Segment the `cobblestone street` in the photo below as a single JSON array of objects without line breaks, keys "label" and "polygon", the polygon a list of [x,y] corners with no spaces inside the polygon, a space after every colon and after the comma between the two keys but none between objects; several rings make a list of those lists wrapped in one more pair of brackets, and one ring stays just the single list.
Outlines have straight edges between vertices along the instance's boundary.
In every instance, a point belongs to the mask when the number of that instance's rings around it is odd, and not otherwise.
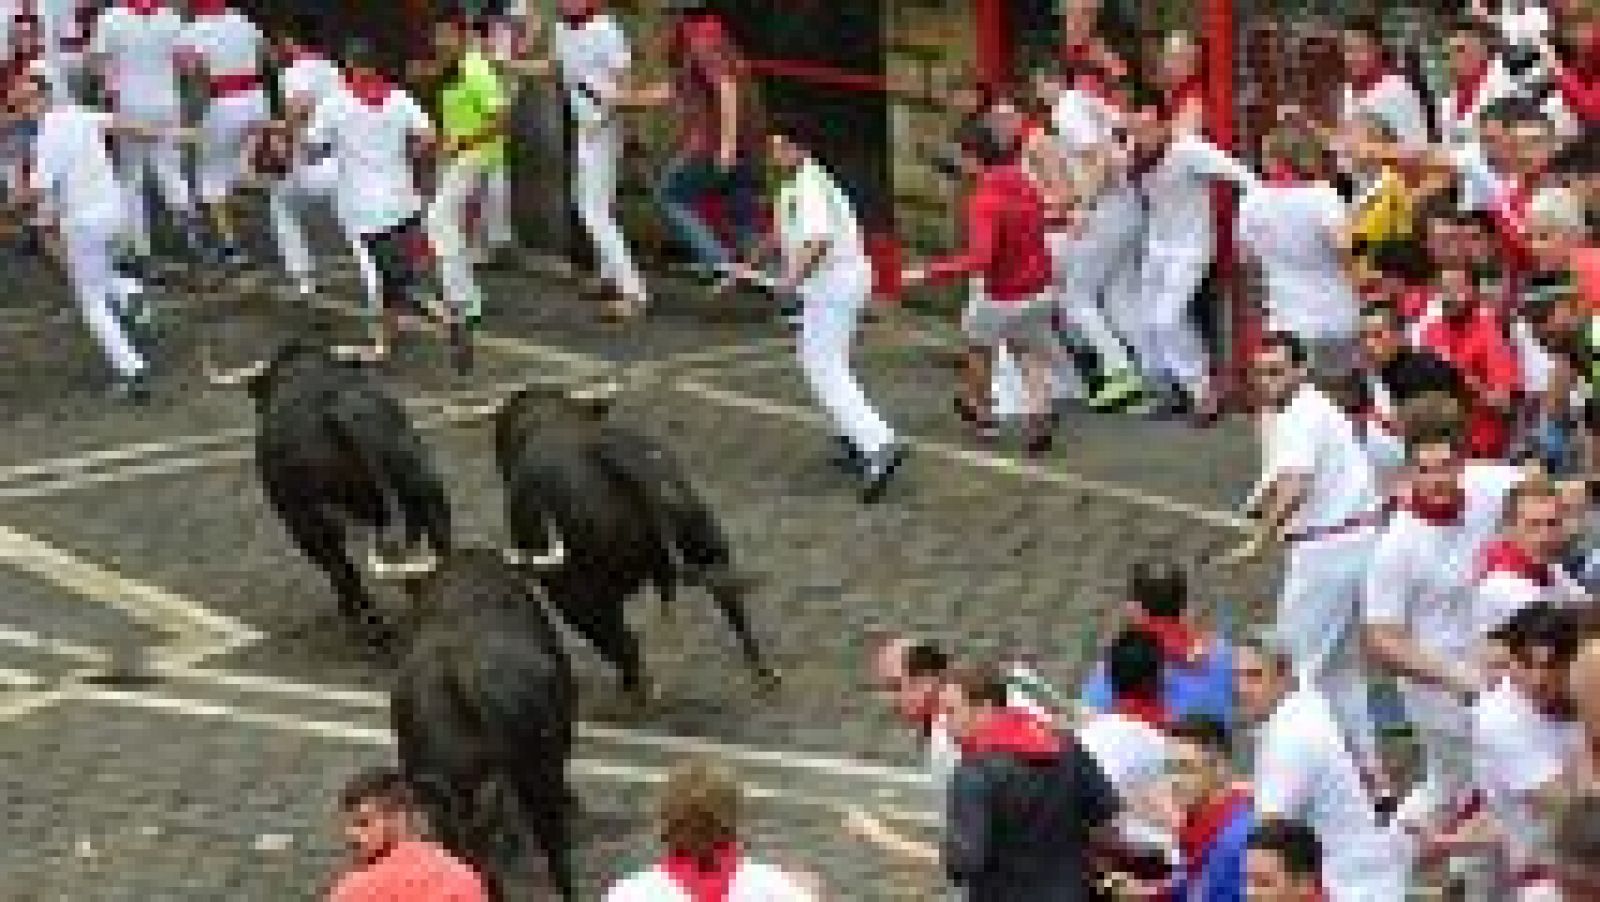
[{"label": "cobblestone street", "polygon": [[[899,312],[867,330],[858,357],[869,393],[916,447],[884,502],[870,508],[826,461],[828,436],[799,379],[787,333],[754,299],[714,300],[667,292],[647,323],[625,329],[598,326],[562,279],[521,274],[489,277],[490,309],[475,373],[455,378],[430,340],[418,339],[387,370],[395,390],[407,398],[452,492],[462,541],[499,542],[505,529],[483,407],[528,378],[586,383],[650,365],[614,415],[669,439],[723,517],[741,561],[761,577],[751,613],[788,679],[776,696],[756,695],[712,606],[697,590],[683,594],[675,623],[663,623],[648,596],[633,606],[663,700],[645,715],[621,716],[612,673],[574,640],[585,717],[574,773],[585,811],[580,828],[584,897],[652,855],[651,786],[683,752],[719,756],[750,784],[757,852],[816,870],[850,899],[930,898],[936,875],[895,870],[840,829],[845,805],[863,804],[918,830],[932,824],[933,808],[913,750],[864,683],[863,652],[874,629],[910,629],[945,637],[969,653],[1032,654],[1060,685],[1075,685],[1135,555],[1158,552],[1195,560],[1231,535],[1230,509],[1253,477],[1254,450],[1242,423],[1200,433],[1182,425],[1069,413],[1051,459],[1031,464],[970,442],[949,411],[950,374],[928,325]],[[382,676],[345,644],[326,583],[292,547],[265,505],[249,458],[253,418],[247,398],[205,386],[196,349],[204,339],[235,353],[269,348],[283,320],[315,315],[353,332],[339,300],[309,313],[268,297],[203,297],[167,309],[155,399],[147,408],[122,408],[100,398],[101,366],[77,318],[52,319],[61,291],[22,272],[0,320],[0,402],[6,424],[0,466],[0,900],[283,900],[315,897],[340,854],[329,815],[336,790],[353,769],[389,759]],[[1237,623],[1262,602],[1266,570],[1206,576],[1201,591],[1213,617]],[[102,685],[91,679],[112,657],[138,650],[161,676],[147,685]]]}]

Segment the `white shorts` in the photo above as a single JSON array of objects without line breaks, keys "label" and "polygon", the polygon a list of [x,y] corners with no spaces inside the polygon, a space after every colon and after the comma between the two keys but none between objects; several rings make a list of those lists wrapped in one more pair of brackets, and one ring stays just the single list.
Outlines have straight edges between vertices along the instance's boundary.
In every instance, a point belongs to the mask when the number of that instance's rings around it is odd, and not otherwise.
[{"label": "white shorts", "polygon": [[197,170],[198,191],[202,202],[214,203],[227,199],[247,169],[244,154],[246,141],[250,133],[270,117],[266,95],[259,89],[213,98],[201,125],[201,138]]}]

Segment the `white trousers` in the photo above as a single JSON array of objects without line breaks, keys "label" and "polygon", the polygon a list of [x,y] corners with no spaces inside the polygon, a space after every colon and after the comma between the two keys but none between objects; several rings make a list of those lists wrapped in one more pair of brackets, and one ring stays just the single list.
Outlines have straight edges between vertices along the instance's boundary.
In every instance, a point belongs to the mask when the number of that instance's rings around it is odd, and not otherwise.
[{"label": "white trousers", "polygon": [[298,280],[310,279],[314,267],[313,260],[301,220],[301,212],[312,203],[326,203],[334,212],[335,217],[355,259],[371,310],[381,310],[381,298],[377,273],[369,252],[344,217],[339,216],[333,202],[338,169],[332,159],[313,164],[298,166],[286,177],[273,183],[269,197],[269,215],[277,246],[287,274]]},{"label": "white trousers", "polygon": [[1128,191],[1114,191],[1103,198],[1088,215],[1083,235],[1075,237],[1059,232],[1050,234],[1051,252],[1054,259],[1060,306],[1067,323],[1090,345],[1108,372],[1131,370],[1132,362],[1122,338],[1114,331],[1103,304],[1113,277],[1130,258],[1136,256],[1140,220],[1137,199]]},{"label": "white trousers", "polygon": [[1469,711],[1442,690],[1406,682],[1401,685],[1407,713],[1421,746],[1424,776],[1412,789],[1397,813],[1397,821],[1436,827],[1441,817],[1448,817],[1473,786]]},{"label": "white trousers", "polygon": [[[994,349],[990,389],[993,416],[1000,418],[1014,418],[1029,413],[1026,396],[1026,386],[1021,363],[1008,345],[1003,343]],[[1051,391],[1052,398],[1082,398],[1088,396],[1087,388],[1071,359],[1064,352],[1059,354],[1053,372]],[[981,281],[974,279],[969,282],[969,297],[978,298],[984,290]]]},{"label": "white trousers", "polygon": [[244,156],[246,140],[250,133],[270,117],[265,94],[259,89],[212,98],[201,123],[197,173],[198,193],[203,203],[214,204],[227,200],[244,174],[246,163]]},{"label": "white trousers", "polygon": [[832,421],[837,432],[847,438],[868,458],[876,461],[886,445],[894,440],[894,433],[869,402],[850,367],[849,356],[860,313],[871,292],[871,272],[864,267],[860,272],[822,273],[812,278],[800,291],[803,304],[799,345],[801,367],[809,387]]},{"label": "white trousers", "polygon": [[62,226],[63,242],[68,277],[86,323],[114,370],[123,377],[136,375],[146,370],[146,363],[127,335],[118,316],[126,295],[119,285],[119,279],[112,262],[114,245],[122,237],[122,223],[114,220],[94,223],[69,223]]},{"label": "white trousers", "polygon": [[473,272],[473,263],[466,232],[466,216],[468,201],[483,182],[490,168],[471,153],[462,153],[448,161],[440,171],[435,194],[426,214],[427,235],[437,257],[441,282],[446,302],[455,310],[469,318],[481,315],[483,298]]},{"label": "white trousers", "polygon": [[[135,251],[143,256],[150,253],[149,222],[145,190],[147,179],[153,176],[160,196],[169,211],[179,214],[189,214],[193,207],[190,187],[185,174],[182,148],[176,141],[165,138],[146,138],[126,136],[116,140],[115,153],[118,174],[125,196],[125,206],[129,232]],[[174,126],[178,124],[178,113],[140,117],[139,121],[158,126]]]},{"label": "white trousers", "polygon": [[1198,241],[1181,245],[1152,242],[1145,244],[1142,263],[1141,296],[1136,315],[1139,321],[1137,345],[1149,373],[1174,383],[1194,398],[1205,396],[1209,377],[1209,366],[1198,330],[1190,313],[1192,301],[1204,278],[1212,253],[1210,242]]},{"label": "white trousers", "polygon": [[484,183],[480,216],[480,228],[483,242],[491,249],[509,246],[515,239],[511,219],[510,183],[507,165],[499,165],[489,169]]},{"label": "white trousers", "polygon": [[644,285],[615,216],[615,204],[621,135],[614,123],[594,127],[580,126],[577,130],[572,190],[576,211],[596,250],[600,276],[626,298],[641,301],[646,297]]},{"label": "white trousers", "polygon": [[1373,775],[1379,772],[1375,727],[1370,712],[1359,639],[1358,620],[1366,569],[1370,563],[1376,535],[1369,528],[1340,535],[1292,544],[1274,627],[1300,679],[1325,694],[1356,763]]}]

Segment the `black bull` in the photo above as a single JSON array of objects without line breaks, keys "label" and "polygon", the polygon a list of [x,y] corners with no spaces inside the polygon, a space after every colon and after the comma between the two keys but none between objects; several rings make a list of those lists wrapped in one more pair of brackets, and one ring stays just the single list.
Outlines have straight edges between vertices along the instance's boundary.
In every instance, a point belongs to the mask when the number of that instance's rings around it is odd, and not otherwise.
[{"label": "black bull", "polygon": [[460,550],[421,585],[410,649],[402,660],[391,698],[391,717],[402,767],[417,790],[442,843],[480,869],[495,900],[546,899],[535,865],[535,846],[544,852],[554,884],[564,900],[573,898],[570,858],[573,801],[566,774],[574,742],[575,688],[566,653],[537,596],[537,587],[507,565],[498,551],[470,548]]},{"label": "black bull", "polygon": [[366,630],[366,639],[387,652],[398,648],[393,628],[380,616],[346,545],[346,526],[368,528],[385,554],[374,556],[372,566],[377,575],[425,572],[434,560],[448,558],[452,549],[451,517],[446,490],[430,463],[426,448],[398,402],[363,367],[334,358],[326,349],[307,340],[287,343],[274,357],[230,373],[209,373],[214,384],[244,384],[257,407],[256,465],[268,500],[297,546],[329,578],[344,616]]},{"label": "black bull", "polygon": [[648,688],[638,641],[625,620],[626,601],[645,585],[654,585],[666,610],[680,585],[695,582],[705,587],[732,628],[744,658],[765,687],[775,685],[778,675],[764,660],[743,603],[745,582],[735,574],[729,546],[716,518],[663,447],[649,436],[606,422],[610,401],[606,396],[573,394],[555,388],[531,387],[510,398],[495,415],[496,458],[506,489],[506,514],[516,553],[553,555],[552,541],[563,543],[566,557],[559,565],[541,567],[538,576],[560,614],[619,671],[624,689],[642,698]]}]

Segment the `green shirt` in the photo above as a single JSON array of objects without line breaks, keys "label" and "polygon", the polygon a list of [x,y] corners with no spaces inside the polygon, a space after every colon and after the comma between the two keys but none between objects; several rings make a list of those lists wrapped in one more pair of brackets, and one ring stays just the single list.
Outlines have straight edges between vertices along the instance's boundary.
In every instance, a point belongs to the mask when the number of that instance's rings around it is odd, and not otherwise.
[{"label": "green shirt", "polygon": [[[484,133],[508,105],[508,97],[500,78],[490,61],[477,51],[468,51],[454,68],[453,74],[442,86],[439,112],[442,132],[446,141],[455,141]],[[504,161],[505,141],[503,135],[473,146],[462,153],[474,155],[485,163],[498,166]]]}]

